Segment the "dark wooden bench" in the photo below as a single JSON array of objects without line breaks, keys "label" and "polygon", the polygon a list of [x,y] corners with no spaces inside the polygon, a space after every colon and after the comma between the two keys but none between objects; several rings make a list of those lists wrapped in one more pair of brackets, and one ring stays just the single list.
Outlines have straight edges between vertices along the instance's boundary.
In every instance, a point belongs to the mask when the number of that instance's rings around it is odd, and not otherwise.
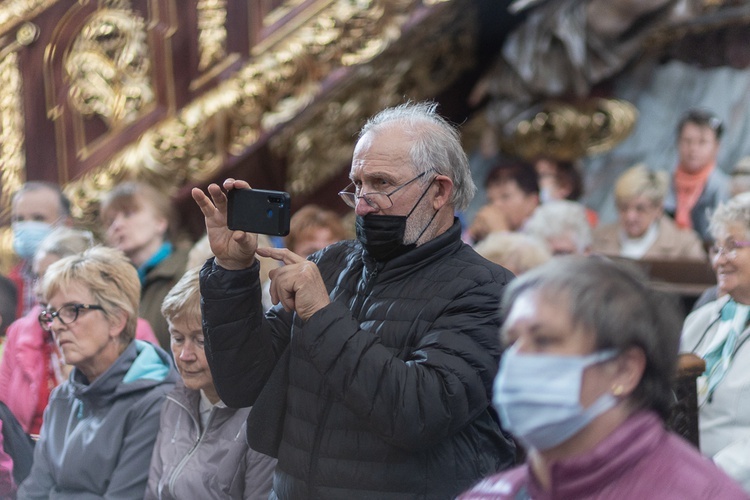
[{"label": "dark wooden bench", "polygon": [[705,364],[704,360],[692,353],[679,354],[677,372],[675,376],[673,388],[675,396],[675,403],[667,423],[669,428],[699,448],[699,430],[698,426],[699,416],[698,412],[696,380],[705,370]]}]

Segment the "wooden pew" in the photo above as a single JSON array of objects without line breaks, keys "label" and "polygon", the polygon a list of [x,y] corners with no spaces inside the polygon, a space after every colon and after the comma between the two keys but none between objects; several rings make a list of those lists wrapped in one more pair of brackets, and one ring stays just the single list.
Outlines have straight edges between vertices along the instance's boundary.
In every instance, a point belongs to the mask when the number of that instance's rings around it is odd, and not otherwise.
[{"label": "wooden pew", "polygon": [[673,386],[675,401],[671,414],[667,422],[667,426],[676,433],[683,437],[699,449],[699,415],[698,410],[696,380],[705,370],[705,361],[693,353],[683,353],[678,356],[678,364]]},{"label": "wooden pew", "polygon": [[621,257],[609,257],[613,260],[639,268],[647,275],[653,288],[675,296],[679,299],[685,315],[690,312],[694,303],[704,291],[716,284],[716,276],[709,262],[685,259],[648,259],[638,260]]}]

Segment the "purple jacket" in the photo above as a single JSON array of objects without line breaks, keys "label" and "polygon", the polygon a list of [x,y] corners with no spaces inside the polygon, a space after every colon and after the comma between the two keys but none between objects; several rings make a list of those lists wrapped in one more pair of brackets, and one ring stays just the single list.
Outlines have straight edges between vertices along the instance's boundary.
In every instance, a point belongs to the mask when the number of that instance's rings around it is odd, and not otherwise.
[{"label": "purple jacket", "polygon": [[464,500],[495,499],[532,500],[593,499],[621,500],[640,499],[712,499],[735,500],[750,498],[738,485],[688,443],[676,435],[665,430],[660,419],[652,412],[642,411],[635,414],[587,454],[556,462],[551,469],[552,490],[546,493],[534,478],[527,464],[485,479],[457,498]]}]

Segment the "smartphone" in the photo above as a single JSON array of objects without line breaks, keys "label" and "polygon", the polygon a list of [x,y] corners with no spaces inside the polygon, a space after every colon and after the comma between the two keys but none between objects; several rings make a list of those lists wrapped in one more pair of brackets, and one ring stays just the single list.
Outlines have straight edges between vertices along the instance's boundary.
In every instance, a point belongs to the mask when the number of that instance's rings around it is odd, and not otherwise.
[{"label": "smartphone", "polygon": [[228,192],[227,223],[229,229],[276,236],[286,236],[290,229],[290,214],[291,198],[287,192],[256,189],[233,189]]}]

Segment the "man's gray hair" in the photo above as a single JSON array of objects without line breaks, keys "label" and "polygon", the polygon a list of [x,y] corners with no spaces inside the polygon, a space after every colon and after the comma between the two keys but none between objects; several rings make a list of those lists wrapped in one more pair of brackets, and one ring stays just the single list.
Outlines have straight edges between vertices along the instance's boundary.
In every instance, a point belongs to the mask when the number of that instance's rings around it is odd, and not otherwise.
[{"label": "man's gray hair", "polygon": [[[449,177],[453,182],[453,190],[450,201],[455,210],[462,210],[466,208],[476,192],[476,187],[471,176],[468,158],[462,146],[457,129],[437,112],[437,102],[408,102],[397,106],[385,109],[368,120],[361,130],[359,136],[360,138],[368,132],[376,132],[385,127],[396,124],[401,126],[404,133],[413,141],[410,153],[413,169],[416,174],[433,170],[437,173]],[[431,179],[427,175],[422,183],[428,183]]]}]

